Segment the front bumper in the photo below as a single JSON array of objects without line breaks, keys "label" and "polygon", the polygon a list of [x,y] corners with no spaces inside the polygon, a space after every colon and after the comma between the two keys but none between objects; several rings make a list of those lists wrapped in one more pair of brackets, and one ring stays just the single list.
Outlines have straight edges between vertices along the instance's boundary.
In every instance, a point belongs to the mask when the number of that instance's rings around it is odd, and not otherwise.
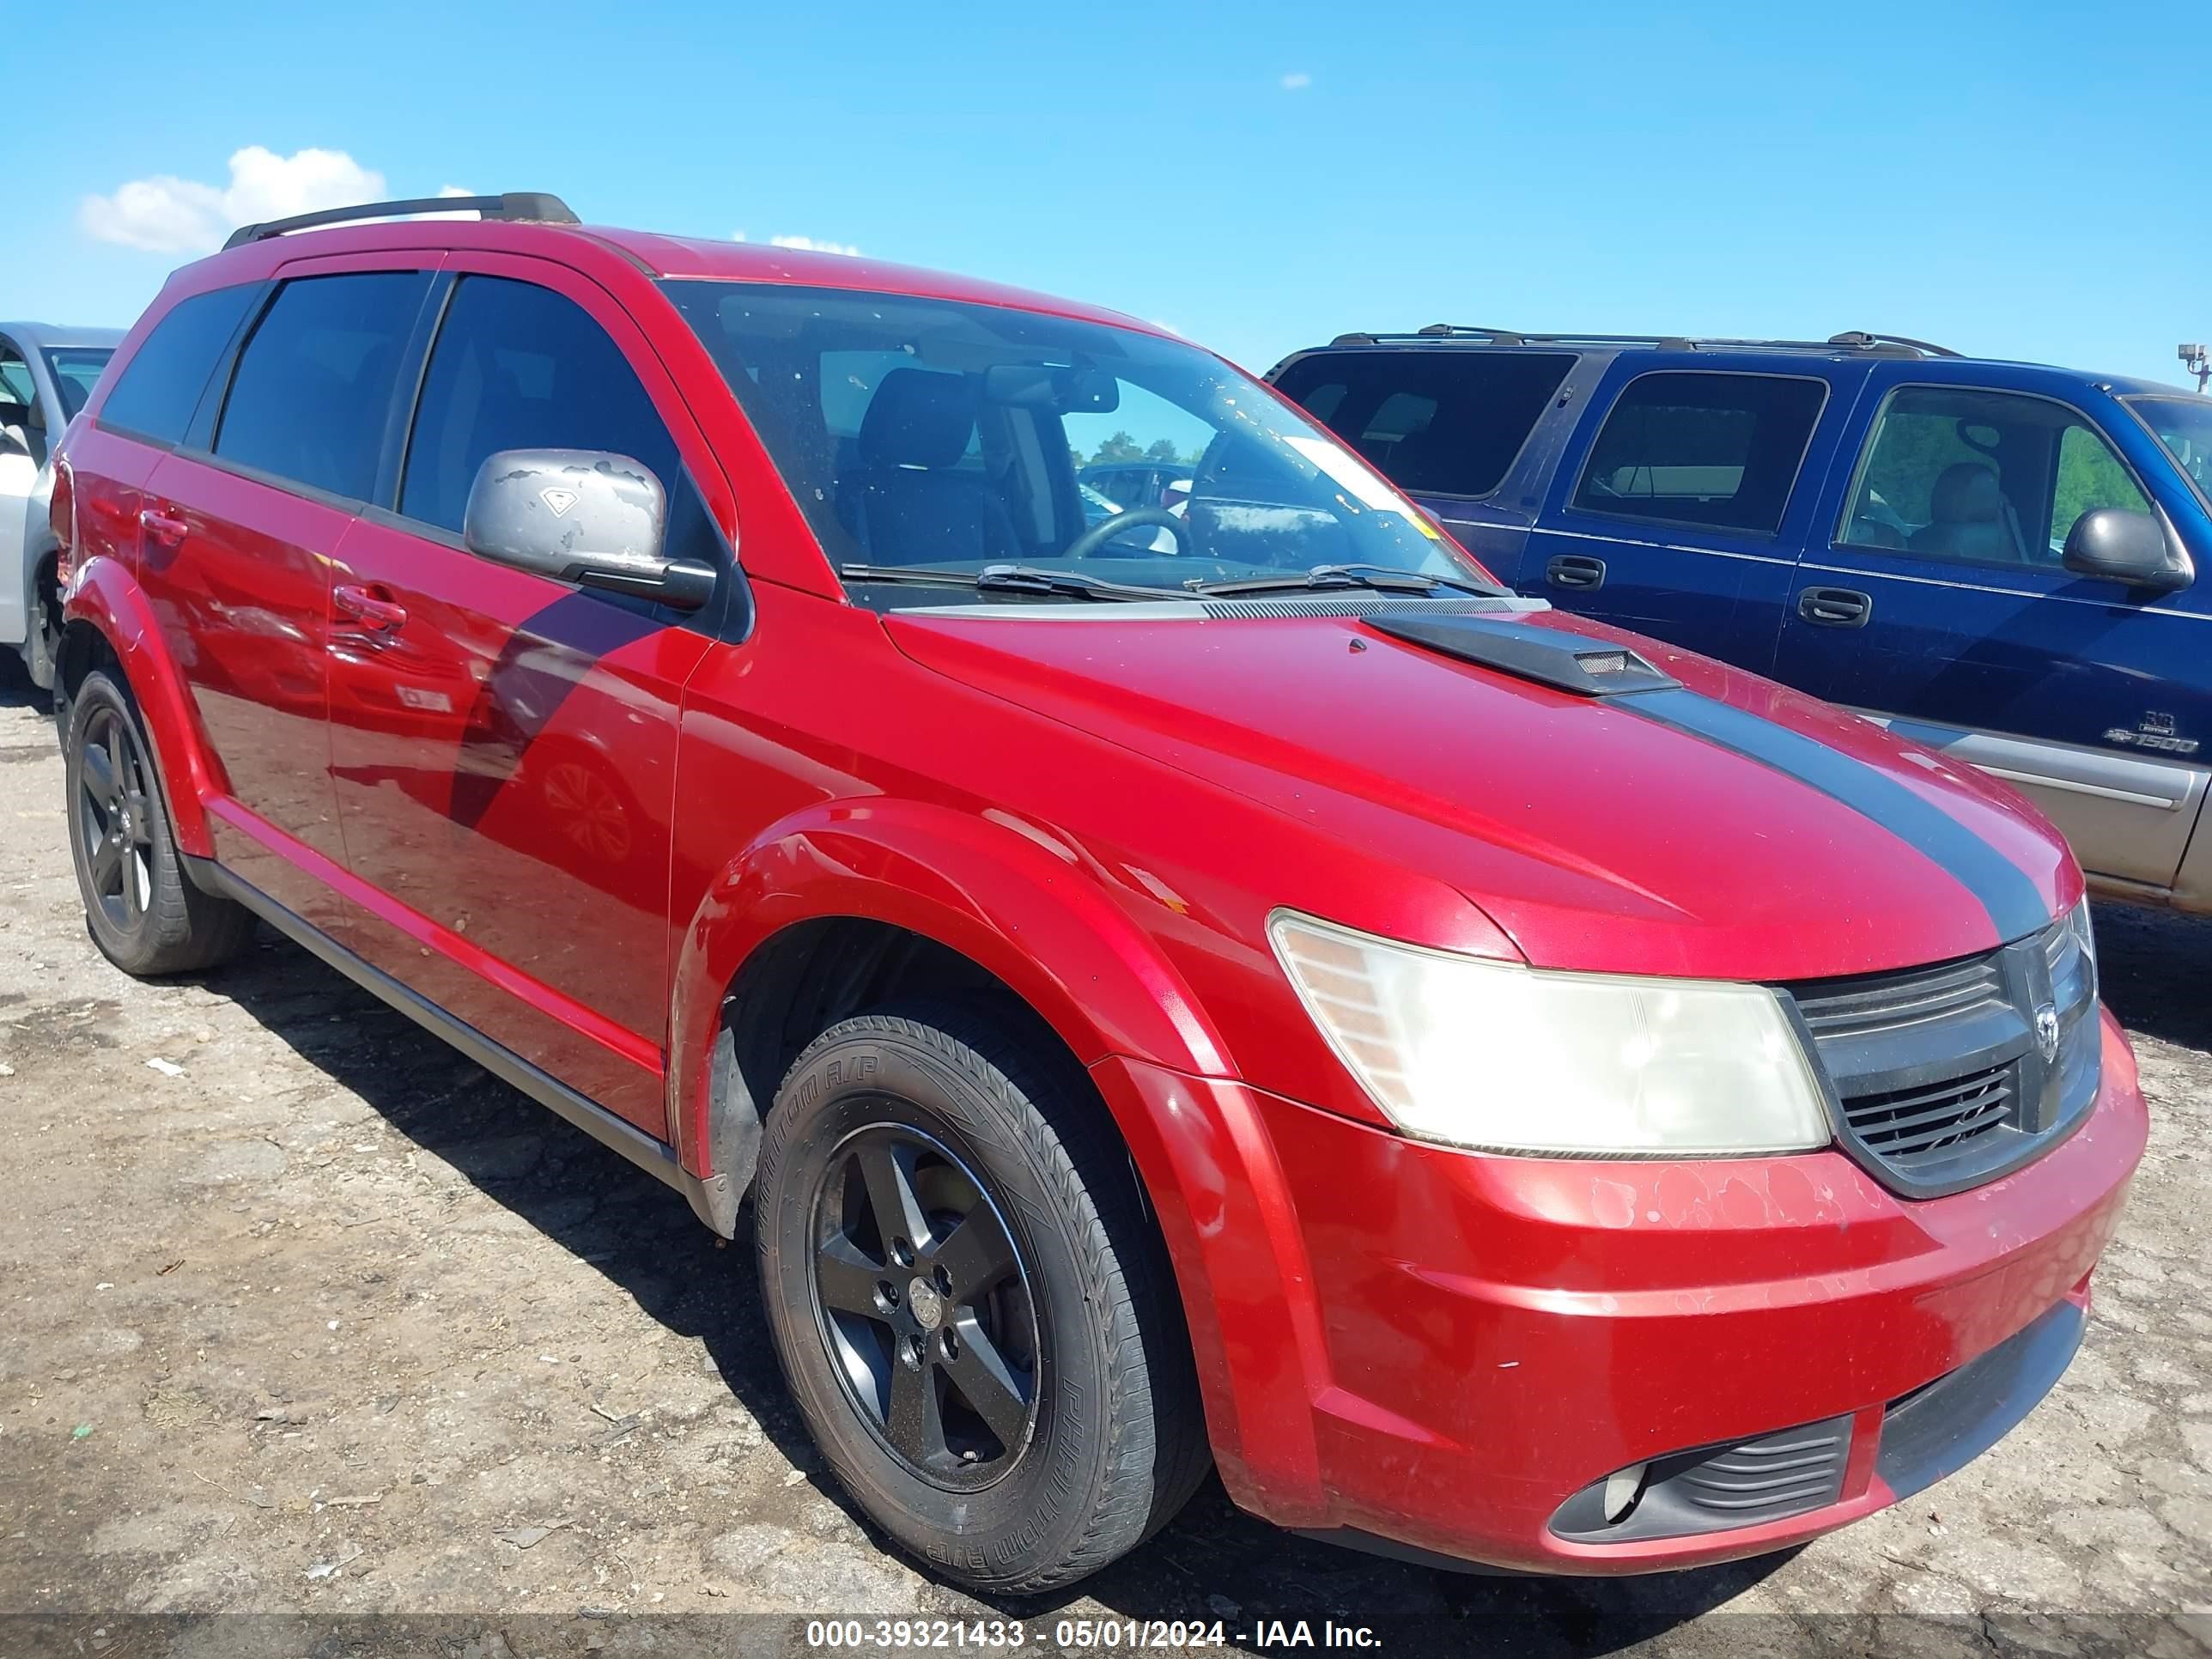
[{"label": "front bumper", "polygon": [[[2148,1130],[2131,1055],[2110,1017],[2103,1017],[2104,1081],[2087,1122],[2042,1158],[2001,1179],[1942,1199],[1900,1200],[1838,1152],[1784,1158],[1601,1163],[1480,1156],[1422,1145],[1258,1091],[1114,1061],[1100,1071],[1110,1102],[1149,1121],[1132,1139],[1156,1199],[1170,1165],[1180,1184],[1159,1209],[1193,1327],[1217,1454],[1232,1496],[1279,1524],[1512,1570],[1603,1574],[1693,1565],[1769,1552],[1858,1518],[1954,1470],[2017,1422],[2056,1380],[2078,1338],[2090,1273],[2115,1225]],[[1698,1530],[1591,1528],[1587,1492],[1620,1469],[1757,1442],[1802,1451],[1780,1432],[1813,1427],[1840,1435],[1832,1485],[1809,1510]]]}]

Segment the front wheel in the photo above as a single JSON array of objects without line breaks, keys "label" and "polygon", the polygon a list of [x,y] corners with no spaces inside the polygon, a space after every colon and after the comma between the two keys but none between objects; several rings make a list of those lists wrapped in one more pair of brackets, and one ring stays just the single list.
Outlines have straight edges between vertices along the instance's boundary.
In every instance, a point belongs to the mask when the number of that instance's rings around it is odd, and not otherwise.
[{"label": "front wheel", "polygon": [[1127,1158],[1073,1061],[994,1012],[943,1006],[854,1017],[824,1032],[791,1068],[767,1121],[759,1175],[756,1238],[764,1303],[787,1378],[823,1457],[862,1510],[901,1545],[949,1576],[994,1593],[1042,1593],[1086,1576],[1133,1548],[1180,1507],[1206,1467],[1202,1419],[1164,1252],[1143,1213]]}]

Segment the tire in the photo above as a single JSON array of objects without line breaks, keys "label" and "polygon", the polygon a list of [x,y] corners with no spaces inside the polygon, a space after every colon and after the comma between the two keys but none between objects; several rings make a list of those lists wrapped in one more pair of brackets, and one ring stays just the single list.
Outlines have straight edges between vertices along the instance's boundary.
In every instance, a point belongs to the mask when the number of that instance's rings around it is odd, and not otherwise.
[{"label": "tire", "polygon": [[32,682],[40,690],[52,691],[58,655],[60,607],[52,560],[43,562],[33,586],[33,604],[27,619],[27,639],[22,649],[22,659]]},{"label": "tire", "polygon": [[185,874],[143,726],[126,684],[105,668],[87,675],[70,706],[64,749],[67,822],[74,864],[91,936],[110,962],[136,977],[152,977],[210,969],[237,953],[252,936],[254,917],[235,902],[201,891]]},{"label": "tire", "polygon": [[1013,1010],[942,1002],[866,1014],[835,1024],[803,1053],[780,1087],[763,1133],[754,1229],[763,1301],[787,1380],[825,1462],[862,1510],[898,1545],[945,1576],[994,1594],[1041,1594],[1086,1577],[1134,1547],[1180,1510],[1209,1464],[1195,1378],[1164,1247],[1145,1212],[1127,1156],[1079,1065]]}]

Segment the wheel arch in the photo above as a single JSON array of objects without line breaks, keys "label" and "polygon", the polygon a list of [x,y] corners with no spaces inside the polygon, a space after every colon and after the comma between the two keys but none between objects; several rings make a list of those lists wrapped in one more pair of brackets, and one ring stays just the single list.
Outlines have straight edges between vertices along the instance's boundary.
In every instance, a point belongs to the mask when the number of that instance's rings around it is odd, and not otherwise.
[{"label": "wheel arch", "polygon": [[[1188,1073],[1219,1076],[1229,1069],[1222,1042],[1173,968],[1101,882],[1044,836],[944,806],[880,800],[826,804],[773,826],[708,884],[678,945],[672,1006],[667,1107],[672,1137],[686,1167],[702,1176],[726,1174],[738,1192],[750,1182],[758,1123],[785,1065],[835,1011],[857,1012],[872,985],[903,994],[918,988],[1000,990],[1022,1006],[1085,1068],[1110,1054],[1132,1054]],[[793,995],[817,997],[802,1015],[787,1006]],[[860,981],[836,993],[825,975]],[[764,1027],[781,1017],[773,1042]]]},{"label": "wheel arch", "polygon": [[86,674],[106,664],[122,675],[140,710],[179,851],[194,857],[212,858],[215,848],[203,801],[223,788],[199,732],[186,689],[144,593],[126,570],[113,558],[94,558],[74,573],[64,607],[64,628],[53,689],[58,720],[64,720]]},{"label": "wheel arch", "polygon": [[[788,1065],[819,1030],[847,1015],[921,989],[994,992],[1015,1004],[1085,1073],[1086,1100],[1125,1149],[1138,1194],[1172,1269],[1213,1452],[1235,1492],[1307,1519],[1324,1513],[1307,1394],[1326,1383],[1327,1367],[1304,1253],[1274,1149],[1217,1035],[1142,928],[1097,881],[1046,846],[1050,839],[959,818],[946,809],[874,802],[829,809],[780,825],[727,867],[702,898],[681,946],[672,1042],[668,1116],[681,1161],[716,1190],[730,1217],[754,1176],[766,1111]],[[1279,1337],[1248,1352],[1261,1325]]]}]

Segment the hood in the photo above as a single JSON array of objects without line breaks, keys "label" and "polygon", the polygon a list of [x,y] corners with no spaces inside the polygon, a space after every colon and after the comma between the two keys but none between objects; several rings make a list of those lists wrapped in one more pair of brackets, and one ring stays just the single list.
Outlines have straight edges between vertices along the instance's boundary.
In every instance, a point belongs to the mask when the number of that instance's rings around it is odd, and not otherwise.
[{"label": "hood", "polygon": [[2039,927],[2079,898],[2080,874],[2057,832],[2012,792],[1844,713],[1741,671],[1554,611],[1485,624],[1541,631],[1532,642],[1556,646],[1562,635],[1630,647],[1679,686],[1617,696],[1586,696],[1389,635],[1352,617],[1124,617],[1102,605],[892,613],[885,623],[901,650],[926,666],[1270,805],[1340,843],[1346,860],[1382,860],[1451,884],[1483,910],[1536,966],[1771,980],[1820,977],[1919,964],[1981,951]]}]

